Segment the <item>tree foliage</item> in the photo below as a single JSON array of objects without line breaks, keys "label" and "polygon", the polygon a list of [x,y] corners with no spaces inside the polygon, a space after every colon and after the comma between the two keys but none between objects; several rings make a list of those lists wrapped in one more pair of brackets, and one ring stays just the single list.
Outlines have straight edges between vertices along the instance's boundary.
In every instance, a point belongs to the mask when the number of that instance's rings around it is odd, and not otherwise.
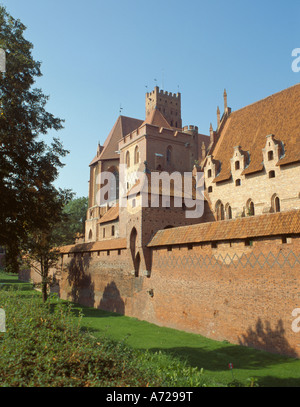
[{"label": "tree foliage", "polygon": [[61,222],[56,225],[55,232],[55,245],[58,246],[73,244],[77,235],[80,235],[84,233],[85,227],[86,214],[88,207],[88,197],[79,197],[71,200],[64,206],[63,211],[63,218]]},{"label": "tree foliage", "polygon": [[51,130],[59,130],[63,128],[63,121],[45,110],[48,96],[44,95],[41,89],[33,88],[36,78],[41,77],[40,62],[34,60],[32,56],[33,44],[24,38],[25,26],[18,20],[9,15],[4,7],[0,6],[0,47],[6,52],[6,73],[0,73],[0,191],[1,195],[0,204],[0,245],[6,246],[11,266],[16,267],[15,257],[21,248],[27,250],[30,255],[35,253],[37,259],[47,262],[50,247],[53,243],[52,234],[54,227],[63,218],[62,209],[72,196],[71,191],[57,190],[54,185],[59,173],[59,169],[63,166],[62,159],[68,152],[57,137],[53,137],[51,143],[46,143],[46,135]]}]

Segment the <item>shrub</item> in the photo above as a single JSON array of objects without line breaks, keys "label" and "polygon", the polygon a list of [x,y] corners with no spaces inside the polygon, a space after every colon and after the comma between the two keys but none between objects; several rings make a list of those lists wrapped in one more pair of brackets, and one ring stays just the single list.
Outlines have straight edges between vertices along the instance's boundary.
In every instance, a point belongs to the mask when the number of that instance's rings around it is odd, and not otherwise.
[{"label": "shrub", "polygon": [[152,386],[199,386],[203,384],[202,372],[188,366],[181,361],[160,353],[155,354],[148,352],[135,350],[126,345],[125,341],[116,342],[104,336],[100,339],[94,337],[88,332],[83,332],[80,327],[80,318],[75,318],[71,304],[63,302],[56,297],[52,297],[44,304],[38,292],[9,289],[4,287],[0,291],[0,307],[6,311],[6,333],[0,333],[0,366],[1,386],[12,387],[27,386],[44,387],[125,386],[135,387]]}]

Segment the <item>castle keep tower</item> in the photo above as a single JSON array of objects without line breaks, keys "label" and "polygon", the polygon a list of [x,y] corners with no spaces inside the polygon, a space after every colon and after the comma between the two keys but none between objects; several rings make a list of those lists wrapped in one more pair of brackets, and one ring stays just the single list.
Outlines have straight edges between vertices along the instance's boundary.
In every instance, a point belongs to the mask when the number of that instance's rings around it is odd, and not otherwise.
[{"label": "castle keep tower", "polygon": [[152,111],[156,109],[160,111],[169,123],[171,127],[182,128],[181,109],[181,93],[174,94],[171,92],[160,90],[157,85],[152,92],[146,94],[146,99],[145,103],[146,109],[146,118]]}]

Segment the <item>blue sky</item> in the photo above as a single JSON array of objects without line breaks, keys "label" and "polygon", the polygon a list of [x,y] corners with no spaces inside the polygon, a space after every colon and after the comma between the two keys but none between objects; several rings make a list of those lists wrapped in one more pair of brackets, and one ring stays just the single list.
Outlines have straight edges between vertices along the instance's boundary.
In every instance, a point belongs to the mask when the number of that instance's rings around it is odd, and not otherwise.
[{"label": "blue sky", "polygon": [[103,144],[122,107],[122,115],[145,119],[145,93],[157,86],[171,92],[181,92],[183,125],[193,124],[198,126],[201,133],[208,134],[210,122],[216,127],[216,111],[218,104],[223,114],[223,90],[227,90],[229,107],[236,110],[265,97],[300,82],[300,74],[292,71],[292,49],[300,47],[299,22],[300,0],[254,0],[250,1],[244,0],[151,0],[85,0],[0,0],[12,16],[21,20],[28,27],[24,36],[34,44],[33,57],[42,62],[43,77],[38,79],[36,86],[41,88],[45,94],[51,95],[46,110],[65,120],[65,128],[56,134],[49,133],[49,143],[53,135],[59,136],[65,147],[70,151],[56,185],[63,188],[71,188],[78,196],[88,196],[89,164],[95,155],[98,141]]}]

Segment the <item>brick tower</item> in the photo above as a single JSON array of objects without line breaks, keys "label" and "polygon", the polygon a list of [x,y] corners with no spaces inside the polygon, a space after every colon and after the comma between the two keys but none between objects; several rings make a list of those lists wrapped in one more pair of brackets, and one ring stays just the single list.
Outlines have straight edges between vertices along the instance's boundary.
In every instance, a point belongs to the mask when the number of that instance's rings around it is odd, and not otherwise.
[{"label": "brick tower", "polygon": [[163,115],[171,126],[177,128],[182,129],[181,108],[181,94],[179,93],[176,94],[171,92],[160,90],[157,85],[152,92],[146,94],[146,99],[145,103],[146,109],[146,118],[154,109],[158,109]]}]

